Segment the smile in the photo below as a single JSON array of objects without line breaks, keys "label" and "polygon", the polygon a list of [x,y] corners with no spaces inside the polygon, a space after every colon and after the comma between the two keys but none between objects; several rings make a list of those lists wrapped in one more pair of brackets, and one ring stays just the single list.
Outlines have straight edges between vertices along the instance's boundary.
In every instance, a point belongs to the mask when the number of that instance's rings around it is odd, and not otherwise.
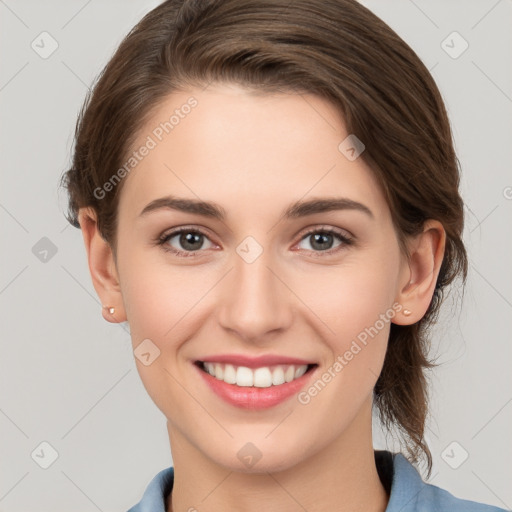
[{"label": "smile", "polygon": [[251,368],[224,363],[218,363],[198,361],[199,367],[216,379],[226,383],[242,387],[252,387],[265,388],[273,386],[279,386],[283,384],[291,382],[301,377],[315,365],[295,365],[291,364],[287,365],[282,365],[264,366],[256,368]]},{"label": "smile", "polygon": [[[318,368],[318,364],[302,364],[303,360],[292,365],[292,362],[278,364],[266,356],[268,366],[262,366],[263,361],[259,361],[247,359],[243,362],[249,366],[236,365],[233,356],[230,363],[220,361],[218,356],[217,361],[195,361],[194,365],[201,378],[212,392],[224,401],[235,407],[248,410],[261,410],[276,406],[290,399],[306,386]],[[243,359],[237,356],[238,360]]]}]

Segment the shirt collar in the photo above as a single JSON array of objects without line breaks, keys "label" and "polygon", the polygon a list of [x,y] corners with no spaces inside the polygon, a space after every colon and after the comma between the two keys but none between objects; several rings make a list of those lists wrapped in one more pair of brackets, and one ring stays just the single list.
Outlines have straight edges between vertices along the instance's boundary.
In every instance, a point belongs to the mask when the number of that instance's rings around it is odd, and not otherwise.
[{"label": "shirt collar", "polygon": [[[435,510],[430,506],[439,498],[447,499],[454,506],[453,510],[460,510],[457,505],[469,504],[469,502],[457,499],[444,490],[424,482],[415,467],[401,453],[394,453],[384,450],[374,450],[377,471],[384,487],[390,496],[386,512],[412,512],[419,509],[426,510]],[[174,470],[172,466],[162,470],[151,480],[144,493],[140,502],[128,510],[128,512],[166,512],[166,498],[172,491],[174,476]],[[498,510],[492,506],[485,510]]]}]

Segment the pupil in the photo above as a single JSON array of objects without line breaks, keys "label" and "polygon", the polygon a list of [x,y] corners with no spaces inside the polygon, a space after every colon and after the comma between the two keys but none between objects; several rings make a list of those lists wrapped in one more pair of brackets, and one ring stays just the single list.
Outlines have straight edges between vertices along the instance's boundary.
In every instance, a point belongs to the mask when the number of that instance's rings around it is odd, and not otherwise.
[{"label": "pupil", "polygon": [[[184,248],[190,249],[192,250],[197,249],[198,246],[197,243],[202,235],[193,233],[187,233],[183,235],[182,234],[180,242]],[[196,243],[196,246],[194,246],[194,243]],[[200,246],[202,244],[199,244],[199,248]]]},{"label": "pupil", "polygon": [[[328,234],[315,234],[314,237],[314,241],[312,245],[313,247],[319,242],[318,248],[322,249],[326,249],[326,244],[321,242],[322,238],[324,242],[325,242],[327,237],[327,241],[329,241],[329,239],[332,239],[332,235]],[[327,245],[329,245],[328,242]]]}]

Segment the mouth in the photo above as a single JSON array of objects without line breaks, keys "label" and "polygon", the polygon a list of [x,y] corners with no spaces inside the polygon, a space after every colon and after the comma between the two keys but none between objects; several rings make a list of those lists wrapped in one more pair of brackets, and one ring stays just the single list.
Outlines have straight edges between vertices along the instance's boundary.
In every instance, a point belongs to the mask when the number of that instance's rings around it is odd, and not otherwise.
[{"label": "mouth", "polygon": [[[256,411],[271,408],[288,400],[306,386],[318,368],[318,364],[307,364],[302,360],[289,360],[287,364],[276,364],[276,358],[265,357],[265,362],[271,366],[261,366],[262,361],[244,359],[239,357],[232,357],[230,363],[225,362],[225,358],[216,357],[217,361],[195,361],[195,365],[200,376],[206,384],[210,391],[227,403],[241,409]],[[246,366],[234,364],[239,361],[248,365]]]},{"label": "mouth", "polygon": [[239,366],[232,364],[219,362],[201,361],[195,361],[195,365],[203,372],[209,375],[215,379],[224,383],[242,388],[264,388],[279,387],[297,380],[311,372],[319,365],[315,364],[280,364],[250,368],[246,366]]}]

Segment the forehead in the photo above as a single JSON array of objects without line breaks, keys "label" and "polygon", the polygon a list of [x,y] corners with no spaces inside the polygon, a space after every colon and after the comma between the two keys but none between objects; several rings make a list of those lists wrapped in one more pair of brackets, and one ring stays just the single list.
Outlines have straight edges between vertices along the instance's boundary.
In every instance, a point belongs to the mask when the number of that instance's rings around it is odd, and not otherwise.
[{"label": "forehead", "polygon": [[238,86],[226,85],[214,85],[204,90],[194,89],[173,92],[154,109],[148,121],[140,130],[134,148],[136,152],[144,146],[148,147],[127,175],[120,201],[120,212],[135,218],[149,202],[166,194],[213,201],[223,205],[229,216],[230,206],[245,210],[249,214],[258,216],[264,203],[266,209],[274,205],[280,212],[283,206],[309,196],[342,196],[372,205],[377,214],[385,213],[387,205],[370,168],[360,157],[351,162],[340,149],[340,144],[350,135],[345,128],[342,116],[331,103],[315,95],[283,94],[255,94]]}]

